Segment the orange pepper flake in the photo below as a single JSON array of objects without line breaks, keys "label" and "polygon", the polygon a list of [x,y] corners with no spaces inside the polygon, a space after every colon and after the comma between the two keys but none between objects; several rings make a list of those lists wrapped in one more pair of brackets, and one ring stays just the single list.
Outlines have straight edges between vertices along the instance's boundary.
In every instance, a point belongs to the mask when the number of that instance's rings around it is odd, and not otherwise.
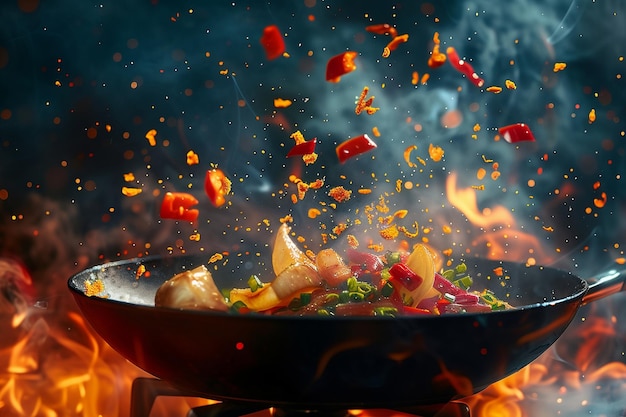
[{"label": "orange pepper flake", "polygon": [[349,200],[352,192],[346,189],[342,186],[336,186],[338,187],[334,187],[330,190],[328,195],[336,201],[340,203]]},{"label": "orange pepper flake", "polygon": [[594,204],[596,207],[601,208],[605,206],[607,201],[607,196],[606,192],[602,192],[601,194],[601,198],[594,198]]},{"label": "orange pepper flake", "polygon": [[497,162],[493,162],[492,166],[493,170],[498,170],[499,168],[499,163]]},{"label": "orange pepper flake", "polygon": [[408,213],[408,210],[404,209],[402,209],[396,211],[393,216],[397,218],[405,218]]},{"label": "orange pepper flake", "polygon": [[125,182],[131,182],[135,180],[135,177],[133,173],[126,173],[122,175],[124,176],[123,177]]},{"label": "orange pepper flake", "polygon": [[417,164],[416,164],[410,160],[411,154],[413,151],[417,149],[417,145],[409,145],[404,151],[404,159],[408,166],[412,168],[418,167],[417,166]]},{"label": "orange pepper flake", "polygon": [[306,194],[306,193],[310,187],[309,186],[309,185],[303,182],[299,182],[298,184],[297,182],[298,198],[299,200],[303,200]]},{"label": "orange pepper flake", "polygon": [[498,94],[502,92],[502,87],[498,86],[491,86],[486,88],[486,91],[496,94]]},{"label": "orange pepper flake", "polygon": [[452,255],[453,252],[451,248],[449,248],[442,251],[442,253],[446,256],[448,257]]},{"label": "orange pepper flake", "polygon": [[381,135],[380,131],[379,131],[378,127],[374,126],[372,129],[372,134],[376,137],[380,137]]},{"label": "orange pepper flake", "polygon": [[314,219],[321,214],[321,211],[319,209],[315,208],[310,208],[308,211],[308,217],[312,219]]},{"label": "orange pepper flake", "polygon": [[430,74],[426,73],[422,76],[421,80],[421,84],[423,85],[427,84],[428,81],[430,77]]},{"label": "orange pepper flake", "polygon": [[493,171],[491,174],[491,178],[492,180],[496,180],[500,177],[501,173],[498,171]]},{"label": "orange pepper flake", "polygon": [[94,296],[98,296],[104,292],[105,288],[104,284],[102,280],[98,278],[93,281],[89,281],[89,280],[84,281],[85,289],[85,294],[89,297]]},{"label": "orange pepper flake", "polygon": [[476,176],[478,180],[483,180],[486,175],[486,170],[482,167],[477,170]]},{"label": "orange pepper flake", "polygon": [[396,192],[400,193],[402,189],[403,181],[401,179],[397,179],[396,182],[395,188]]},{"label": "orange pepper flake", "polygon": [[436,146],[431,143],[429,146],[429,153],[430,157],[433,161],[438,162],[442,159],[444,155],[444,151],[441,147],[437,146]]},{"label": "orange pepper flake", "polygon": [[516,84],[512,81],[508,79],[506,80],[505,81],[505,85],[507,89],[513,90],[517,88]]},{"label": "orange pepper flake", "polygon": [[558,62],[554,64],[553,68],[553,72],[555,72],[555,73],[563,70],[566,68],[567,64],[562,62]]},{"label": "orange pepper flake", "polygon": [[309,188],[312,189],[320,189],[324,184],[324,180],[320,179],[318,179],[313,182],[309,183]]},{"label": "orange pepper flake", "polygon": [[199,156],[192,150],[191,150],[187,152],[186,157],[186,161],[189,166],[199,164]]},{"label": "orange pepper flake", "polygon": [[395,36],[387,45],[384,49],[383,52],[383,57],[386,57],[385,58],[389,56],[391,51],[394,51],[399,45],[408,41],[409,35],[407,34],[402,34],[404,35]]},{"label": "orange pepper flake", "polygon": [[210,258],[208,261],[208,263],[214,263],[219,261],[223,259],[224,257],[222,253],[214,253]]},{"label": "orange pepper flake", "polygon": [[375,252],[380,252],[384,251],[384,246],[380,244],[375,244],[370,242],[367,247],[369,249],[374,251]]},{"label": "orange pepper flake", "polygon": [[620,257],[618,258],[616,258],[615,261],[617,264],[622,265],[626,264],[626,258]]},{"label": "orange pepper flake", "polygon": [[275,98],[273,101],[274,107],[279,108],[286,108],[292,105],[293,102],[290,100],[289,99]]},{"label": "orange pepper flake", "polygon": [[350,234],[348,234],[347,237],[347,242],[349,246],[353,248],[357,248],[359,245],[359,243],[357,239],[354,235]]},{"label": "orange pepper flake", "polygon": [[412,77],[411,82],[413,85],[417,85],[419,82],[419,73],[417,71],[413,71],[412,73]]},{"label": "orange pepper flake", "polygon": [[122,187],[122,194],[129,197],[135,196],[141,193],[142,191],[142,189],[141,188],[129,187]]},{"label": "orange pepper flake", "polygon": [[542,226],[543,230],[550,232],[553,232],[554,231],[553,227],[549,226]]},{"label": "orange pepper flake", "polygon": [[476,132],[480,131],[481,129],[481,128],[480,124],[476,123],[473,127],[473,131]]},{"label": "orange pepper flake", "polygon": [[452,231],[451,227],[448,225],[443,225],[442,228],[443,233],[446,234],[450,234]]},{"label": "orange pepper flake", "polygon": [[135,278],[138,279],[145,273],[146,269],[146,268],[142,263],[138,268],[135,275]]},{"label": "orange pepper flake", "polygon": [[366,100],[366,97],[369,91],[369,87],[365,86],[362,91],[356,105],[355,112],[358,116],[364,110],[370,115],[375,113],[380,109],[378,108],[372,107],[373,101],[375,97],[372,96]]},{"label": "orange pepper flake", "polygon": [[405,237],[412,239],[412,238],[416,238],[419,234],[419,225],[416,220],[413,224],[414,231],[410,232],[405,226],[399,226],[398,229],[401,232],[405,235]]},{"label": "orange pepper flake", "polygon": [[200,233],[195,233],[191,235],[190,234],[189,239],[192,241],[199,241],[201,240],[201,236]]},{"label": "orange pepper flake", "polygon": [[332,228],[332,232],[337,236],[344,232],[347,228],[348,227],[347,224],[343,223],[341,223]]},{"label": "orange pepper flake", "polygon": [[431,55],[428,60],[428,67],[435,68],[439,67],[445,63],[447,58],[445,53],[440,52],[440,41],[438,32],[434,32],[433,39],[433,44],[434,42],[433,49]]},{"label": "orange pepper flake", "polygon": [[298,196],[295,194],[291,194],[291,200],[293,204],[296,204],[298,201]]},{"label": "orange pepper flake", "polygon": [[504,275],[504,271],[503,267],[497,267],[493,269],[494,274],[497,276],[502,276]]},{"label": "orange pepper flake", "polygon": [[382,238],[386,240],[392,240],[398,237],[399,233],[398,229],[396,225],[392,225],[390,226],[385,228],[381,230],[380,231],[379,233]]},{"label": "orange pepper flake", "polygon": [[597,182],[594,182],[593,186],[592,186],[594,190],[595,190],[599,189],[601,185],[600,181],[595,181]]},{"label": "orange pepper flake", "polygon": [[588,121],[590,124],[595,122],[596,120],[596,113],[595,109],[592,108],[589,112],[588,117]]},{"label": "orange pepper flake", "polygon": [[150,129],[145,135],[145,137],[148,141],[151,147],[152,146],[156,146],[156,140],[157,130],[153,129]]},{"label": "orange pepper flake", "polygon": [[371,194],[372,190],[370,189],[362,188],[357,190],[358,193],[364,195]]}]

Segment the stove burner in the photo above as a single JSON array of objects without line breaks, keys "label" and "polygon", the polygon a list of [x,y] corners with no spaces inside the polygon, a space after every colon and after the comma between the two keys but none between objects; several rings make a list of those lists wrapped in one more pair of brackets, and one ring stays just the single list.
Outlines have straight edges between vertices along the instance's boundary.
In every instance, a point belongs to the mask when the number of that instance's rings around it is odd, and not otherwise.
[{"label": "stove burner", "polygon": [[[240,401],[227,401],[219,403],[196,407],[188,412],[187,417],[240,417],[259,411],[268,410],[268,417],[349,417],[350,413],[346,410],[317,410],[299,409],[287,407],[272,407],[268,409],[268,404]],[[153,378],[138,378],[133,381],[131,395],[131,417],[150,417],[150,413],[155,400],[160,396],[170,396],[197,397],[197,394],[182,391],[174,387],[165,381]],[[442,404],[408,407],[402,407],[392,410],[420,417],[470,417],[470,410],[467,404],[453,401],[447,404]]]}]

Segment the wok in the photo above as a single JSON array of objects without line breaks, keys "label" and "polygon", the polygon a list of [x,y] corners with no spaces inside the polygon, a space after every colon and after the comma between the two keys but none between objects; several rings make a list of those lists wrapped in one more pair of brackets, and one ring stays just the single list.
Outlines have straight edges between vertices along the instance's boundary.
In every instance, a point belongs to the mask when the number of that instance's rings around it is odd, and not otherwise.
[{"label": "wok", "polygon": [[[306,317],[228,314],[154,307],[154,293],[162,283],[177,273],[207,263],[207,256],[186,256],[124,260],[93,267],[69,278],[69,288],[86,319],[111,347],[143,370],[180,388],[206,398],[252,402],[276,406],[295,406],[299,408],[394,408],[444,403],[476,393],[530,363],[553,344],[567,327],[582,304],[622,290],[626,273],[613,270],[594,280],[584,281],[570,272],[544,267],[477,259],[465,262],[477,289],[488,288],[518,308],[512,310],[435,316],[369,317]],[[229,273],[213,273],[219,287],[243,286],[238,278],[245,274],[237,267]],[[102,279],[108,298],[85,295],[85,280]],[[144,265],[150,277],[135,277],[139,265]],[[502,266],[508,277],[498,277],[491,271]]]}]

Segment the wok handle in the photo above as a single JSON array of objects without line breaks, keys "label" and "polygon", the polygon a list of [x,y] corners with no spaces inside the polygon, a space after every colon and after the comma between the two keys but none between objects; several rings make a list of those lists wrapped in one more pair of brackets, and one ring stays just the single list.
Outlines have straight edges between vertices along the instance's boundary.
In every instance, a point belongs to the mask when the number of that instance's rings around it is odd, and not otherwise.
[{"label": "wok handle", "polygon": [[592,279],[588,279],[589,287],[587,293],[583,296],[582,301],[583,305],[619,292],[626,290],[626,270],[618,270],[614,269],[606,272],[599,276]]}]

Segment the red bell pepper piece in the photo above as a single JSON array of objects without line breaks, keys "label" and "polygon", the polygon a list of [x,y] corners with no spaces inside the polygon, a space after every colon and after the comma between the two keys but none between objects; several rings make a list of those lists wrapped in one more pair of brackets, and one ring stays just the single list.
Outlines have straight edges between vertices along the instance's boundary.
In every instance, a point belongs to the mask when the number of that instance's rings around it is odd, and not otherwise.
[{"label": "red bell pepper piece", "polygon": [[160,208],[160,217],[164,219],[172,219],[188,221],[196,221],[200,212],[196,209],[190,209],[198,203],[198,200],[192,195],[188,193],[176,192],[167,192],[165,195]]},{"label": "red bell pepper piece", "polygon": [[327,63],[326,72],[326,81],[333,82],[339,82],[341,77],[346,74],[355,70],[356,66],[354,60],[359,53],[352,51],[348,51],[343,53],[336,55],[329,59]]},{"label": "red bell pepper piece", "polygon": [[459,288],[439,273],[435,273],[435,276],[433,286],[438,291],[443,294],[447,293],[456,296],[467,292],[460,288]]},{"label": "red bell pepper piece", "polygon": [[280,57],[285,51],[285,43],[282,35],[279,29],[276,25],[270,25],[265,27],[260,42],[265,50],[266,56],[268,60],[273,60]]},{"label": "red bell pepper piece", "polygon": [[448,47],[446,51],[447,56],[452,66],[458,71],[463,74],[475,85],[480,88],[484,85],[484,80],[480,77],[478,75],[470,64],[464,60],[460,59],[460,58],[454,47]]},{"label": "red bell pepper piece", "polygon": [[384,264],[380,258],[376,255],[372,253],[358,251],[354,249],[350,248],[346,253],[349,263],[359,265],[362,271],[377,272],[384,268]]},{"label": "red bell pepper piece", "polygon": [[376,143],[369,138],[367,134],[365,134],[349,139],[343,142],[336,147],[336,153],[340,163],[344,163],[347,160],[351,158],[369,151],[377,147]]},{"label": "red bell pepper piece", "polygon": [[396,281],[398,282],[409,291],[413,291],[421,285],[424,279],[418,275],[409,268],[406,264],[400,263],[396,263],[388,270],[391,275],[390,280],[394,286]]},{"label": "red bell pepper piece", "polygon": [[221,169],[215,168],[207,171],[205,179],[205,191],[211,202],[215,207],[219,207],[225,203],[225,195],[229,193],[231,188],[231,182],[225,175]]},{"label": "red bell pepper piece", "polygon": [[402,310],[405,314],[414,315],[432,315],[433,313],[427,309],[416,307],[407,306],[403,306]]},{"label": "red bell pepper piece", "polygon": [[300,156],[310,154],[314,152],[316,145],[317,139],[313,137],[313,139],[294,145],[291,149],[287,154],[287,157]]},{"label": "red bell pepper piece", "polygon": [[535,141],[535,137],[530,129],[526,124],[522,123],[516,123],[499,128],[499,134],[509,143],[514,143],[522,141]]}]

